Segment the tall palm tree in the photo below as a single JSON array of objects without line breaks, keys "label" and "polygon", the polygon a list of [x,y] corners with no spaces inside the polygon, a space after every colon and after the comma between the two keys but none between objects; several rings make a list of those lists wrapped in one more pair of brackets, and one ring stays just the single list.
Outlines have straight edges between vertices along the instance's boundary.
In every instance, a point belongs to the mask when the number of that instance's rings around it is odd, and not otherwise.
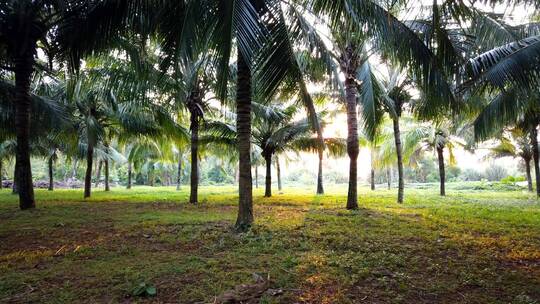
[{"label": "tall palm tree", "polygon": [[[523,130],[528,134],[529,144],[532,150],[532,157],[535,172],[540,173],[540,162],[538,155],[540,155],[537,138],[537,130],[540,120],[540,108],[538,104],[538,92],[534,91],[530,91],[519,87],[512,87],[509,89],[496,91],[494,97],[488,96],[488,100],[487,104],[482,104],[486,98],[479,98],[481,106],[479,111],[474,112],[477,115],[473,122],[474,128],[474,137],[477,142],[495,137],[499,134],[506,128]],[[540,184],[540,177],[536,176],[536,182]],[[537,196],[540,197],[540,191],[537,186]]]},{"label": "tall palm tree", "polygon": [[312,130],[309,120],[294,121],[293,118],[297,111],[295,106],[283,109],[277,108],[272,110],[272,115],[267,111],[258,112],[255,118],[254,127],[252,136],[254,144],[259,147],[266,164],[265,197],[269,197],[272,195],[271,186],[272,181],[271,172],[272,159],[276,159],[278,153],[282,153],[292,146],[298,138],[308,136]]},{"label": "tall palm tree", "polygon": [[527,131],[517,128],[515,128],[508,131],[506,135],[501,135],[496,146],[490,148],[489,157],[498,158],[504,157],[521,158],[525,166],[525,170],[528,186],[528,191],[533,192],[533,186],[531,172],[531,160],[533,157],[533,152],[531,144],[527,135]]},{"label": "tall palm tree", "polygon": [[446,189],[445,185],[446,181],[445,160],[445,151],[448,151],[449,160],[449,164],[455,164],[454,147],[461,144],[460,140],[450,134],[451,126],[448,122],[447,124],[431,125],[422,125],[415,129],[408,132],[405,136],[405,141],[404,150],[406,157],[412,161],[424,152],[434,151],[436,155],[439,172],[440,186],[440,196],[446,196]]},{"label": "tall palm tree", "polygon": [[15,101],[16,113],[15,119],[17,138],[16,168],[19,193],[20,209],[34,208],[35,204],[32,180],[29,145],[31,122],[31,99],[30,94],[31,78],[36,66],[36,56],[38,47],[45,46],[49,54],[59,58],[66,59],[76,68],[79,64],[79,59],[86,54],[96,51],[103,50],[111,39],[115,38],[120,30],[125,30],[127,24],[142,20],[140,15],[160,7],[152,7],[150,0],[145,6],[141,5],[144,1],[138,2],[105,0],[101,1],[74,1],[68,0],[46,1],[18,0],[9,0],[0,2],[0,48],[2,69],[11,71],[14,75],[16,91]]}]

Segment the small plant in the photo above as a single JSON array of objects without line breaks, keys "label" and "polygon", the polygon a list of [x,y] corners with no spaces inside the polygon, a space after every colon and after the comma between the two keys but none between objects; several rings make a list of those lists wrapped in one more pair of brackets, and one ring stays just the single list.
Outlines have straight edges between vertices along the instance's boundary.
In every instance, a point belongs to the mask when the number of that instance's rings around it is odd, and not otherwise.
[{"label": "small plant", "polygon": [[132,291],[132,296],[141,297],[149,297],[155,296],[157,295],[157,291],[156,287],[148,284],[144,282],[141,282],[140,284],[135,287]]}]

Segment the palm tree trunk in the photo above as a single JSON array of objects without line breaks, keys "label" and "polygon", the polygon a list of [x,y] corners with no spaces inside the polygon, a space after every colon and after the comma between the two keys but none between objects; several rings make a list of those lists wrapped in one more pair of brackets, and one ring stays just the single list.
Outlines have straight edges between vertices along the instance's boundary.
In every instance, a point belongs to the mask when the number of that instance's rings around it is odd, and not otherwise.
[{"label": "palm tree trunk", "polygon": [[12,187],[12,194],[18,194],[18,185],[17,178],[18,180],[17,171],[17,163],[15,163],[15,167],[14,171]]},{"label": "palm tree trunk", "polygon": [[176,189],[178,192],[181,188],[182,174],[182,155],[179,151],[178,159],[177,176],[177,185]]},{"label": "palm tree trunk", "polygon": [[74,159],[73,164],[71,175],[71,179],[75,179],[77,176],[77,172],[78,160],[76,159]]},{"label": "palm tree trunk", "polygon": [[403,203],[404,197],[404,177],[403,156],[403,152],[401,140],[401,134],[400,130],[399,119],[393,119],[394,138],[395,142],[396,152],[397,158],[398,180],[398,196],[397,203]]},{"label": "palm tree trunk", "polygon": [[389,191],[391,188],[392,178],[391,173],[392,175],[391,170],[391,169],[389,166],[387,169],[387,187]]},{"label": "palm tree trunk", "polygon": [[0,161],[0,190],[3,189],[3,162],[1,158]]},{"label": "palm tree trunk", "polygon": [[104,160],[105,178],[105,191],[110,191],[109,180],[109,160],[107,159]]},{"label": "palm tree trunk", "polygon": [[537,197],[540,197],[540,169],[539,158],[540,158],[538,146],[537,132],[536,125],[531,129],[530,136],[532,148],[535,172],[536,187]]},{"label": "palm tree trunk", "polygon": [[280,159],[276,156],[275,158],[276,164],[277,177],[278,187],[278,191],[281,191],[282,189],[281,171],[279,160]]},{"label": "palm tree trunk", "polygon": [[48,160],[48,168],[49,182],[48,191],[52,191],[54,190],[54,186],[53,169],[53,155],[51,155]]},{"label": "palm tree trunk", "polygon": [[264,158],[265,158],[266,171],[265,182],[265,197],[271,197],[272,193],[271,192],[271,154],[267,154]]},{"label": "palm tree trunk", "polygon": [[190,188],[190,197],[189,202],[193,204],[198,204],[198,181],[199,183],[198,160],[199,128],[199,119],[196,113],[192,112],[190,117],[191,123],[191,165]]},{"label": "palm tree trunk", "polygon": [[374,191],[375,189],[375,171],[372,166],[371,170],[370,175],[371,190]]},{"label": "palm tree trunk", "polygon": [[103,161],[99,160],[98,163],[96,174],[95,188],[97,188],[99,185],[101,176],[101,172],[103,164]]},{"label": "palm tree trunk", "polygon": [[531,168],[530,163],[531,159],[526,157],[523,158],[525,164],[525,168],[527,181],[528,189],[529,192],[533,192],[533,186],[531,172]]},{"label": "palm tree trunk", "polygon": [[87,150],[87,154],[86,159],[87,157],[87,164],[85,177],[84,192],[84,198],[87,198],[91,196],[91,187],[92,171],[93,161],[94,147],[90,144],[88,144]]},{"label": "palm tree trunk", "polygon": [[370,181],[370,187],[373,192],[375,189],[375,153],[375,149],[373,146],[371,149],[371,162]]},{"label": "palm tree trunk", "polygon": [[128,162],[128,176],[127,187],[126,187],[127,189],[131,189],[132,185],[132,166],[131,162]]},{"label": "palm tree trunk", "polygon": [[323,181],[323,149],[319,149],[318,154],[319,158],[318,165],[317,186],[317,194],[320,195],[324,194]]},{"label": "palm tree trunk", "polygon": [[148,184],[149,186],[154,187],[154,170],[153,168],[149,170],[147,174]]},{"label": "palm tree trunk", "polygon": [[444,147],[437,147],[436,149],[437,151],[440,180],[440,194],[441,196],[445,196],[445,173],[444,154]]},{"label": "palm tree trunk", "polygon": [[258,167],[256,164],[255,169],[255,187],[258,188]]},{"label": "palm tree trunk", "polygon": [[358,132],[357,109],[357,86],[353,78],[349,77],[346,81],[346,98],[347,120],[348,129],[347,146],[347,150],[350,161],[349,179],[347,203],[347,209],[358,209],[357,177],[357,160],[359,152]]},{"label": "palm tree trunk", "polygon": [[252,180],[251,171],[251,77],[251,72],[245,59],[239,49],[238,51],[237,70],[237,128],[238,140],[239,162],[239,207],[237,219],[235,226],[237,230],[242,231],[248,230],[251,226],[253,222]]},{"label": "palm tree trunk", "polygon": [[34,58],[33,53],[35,49],[35,43],[29,44],[26,51],[20,57],[15,59],[15,79],[16,85],[15,90],[15,123],[17,144],[16,149],[16,167],[15,172],[19,197],[19,205],[21,210],[35,208],[34,189],[33,189],[29,142],[31,117],[30,88],[31,78],[33,71]]}]

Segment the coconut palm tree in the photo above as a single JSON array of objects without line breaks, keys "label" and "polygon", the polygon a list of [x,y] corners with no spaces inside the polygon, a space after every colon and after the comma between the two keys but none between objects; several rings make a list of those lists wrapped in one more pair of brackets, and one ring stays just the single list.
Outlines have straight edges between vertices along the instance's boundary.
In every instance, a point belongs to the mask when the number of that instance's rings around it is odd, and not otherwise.
[{"label": "coconut palm tree", "polygon": [[[250,135],[251,93],[252,77],[257,80],[252,83],[260,89],[253,90],[269,99],[284,79],[295,79],[299,84],[300,94],[311,116],[315,117],[315,109],[311,104],[298,59],[294,55],[293,41],[314,42],[319,47],[323,46],[318,36],[305,25],[310,23],[301,15],[307,11],[320,16],[328,16],[333,27],[345,31],[355,30],[362,33],[368,28],[368,36],[376,37],[374,41],[378,48],[393,58],[414,67],[415,76],[428,91],[432,100],[449,99],[450,93],[437,69],[433,54],[417,35],[376,1],[349,2],[345,0],[337,2],[328,0],[300,1],[240,1],[236,2],[214,1],[199,1],[188,25],[207,24],[201,21],[200,12],[209,12],[212,16],[206,20],[216,25],[211,31],[211,35],[204,34],[205,37],[211,37],[217,54],[216,65],[219,71],[218,81],[222,99],[224,95],[229,72],[228,68],[233,48],[234,37],[237,41],[237,90],[236,95],[240,182],[239,183],[239,211],[236,226],[240,230],[248,228],[253,221],[252,206],[250,159]],[[350,27],[341,26],[342,19],[349,20]],[[322,132],[319,137],[322,144]],[[186,31],[192,34],[197,31]]]},{"label": "coconut palm tree", "polygon": [[404,149],[405,155],[409,160],[409,162],[414,162],[419,156],[425,152],[435,152],[438,164],[440,184],[440,195],[445,197],[446,193],[445,181],[446,183],[445,158],[445,151],[448,151],[448,164],[455,164],[455,157],[453,152],[456,145],[464,145],[457,137],[448,132],[453,129],[450,124],[447,122],[438,125],[428,124],[421,125],[415,129],[408,132],[405,136],[405,140]]},{"label": "coconut palm tree", "polygon": [[105,0],[92,2],[64,0],[50,1],[8,0],[0,2],[0,41],[1,65],[3,70],[11,71],[14,76],[16,92],[15,96],[17,143],[16,166],[20,205],[21,209],[35,208],[35,204],[32,181],[29,144],[31,121],[31,78],[37,64],[35,60],[38,48],[43,47],[50,56],[65,59],[76,68],[79,64],[79,59],[86,54],[102,50],[107,47],[111,39],[115,38],[120,30],[125,30],[127,24],[142,20],[138,19],[141,15],[159,8],[159,6],[153,7],[151,1],[147,1],[145,6],[141,5],[143,1],[138,2]]},{"label": "coconut palm tree", "polygon": [[[265,197],[269,197],[272,195],[271,186],[271,171],[272,159],[277,159],[277,154],[282,153],[291,148],[295,141],[301,137],[307,137],[312,131],[310,123],[308,119],[296,121],[293,120],[296,112],[297,114],[297,108],[293,106],[292,107],[272,109],[271,113],[267,111],[258,112],[255,118],[254,127],[252,135],[254,144],[258,146],[261,150],[261,154],[264,159],[266,164]],[[277,163],[275,168],[280,168]]]},{"label": "coconut palm tree", "polygon": [[[477,142],[491,138],[495,138],[505,129],[514,129],[521,130],[526,133],[529,140],[529,145],[531,149],[535,172],[540,173],[540,162],[537,157],[540,153],[538,148],[537,131],[538,125],[540,121],[540,109],[537,102],[538,93],[514,87],[506,91],[496,92],[496,95],[480,108],[473,124],[475,141]],[[536,177],[536,182],[540,184],[540,177]],[[537,196],[540,197],[540,191],[537,186]]]},{"label": "coconut palm tree", "polygon": [[531,193],[533,190],[533,186],[531,174],[531,166],[530,162],[533,157],[533,150],[526,131],[519,128],[513,128],[501,135],[496,146],[490,148],[489,157],[498,158],[504,157],[521,158],[525,167],[525,171],[528,184],[528,189]]}]

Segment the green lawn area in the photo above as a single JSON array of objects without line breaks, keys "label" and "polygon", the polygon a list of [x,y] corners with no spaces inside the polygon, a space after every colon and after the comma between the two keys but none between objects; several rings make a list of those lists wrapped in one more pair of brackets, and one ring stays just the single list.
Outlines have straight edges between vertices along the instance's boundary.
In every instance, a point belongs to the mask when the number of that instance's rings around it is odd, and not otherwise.
[{"label": "green lawn area", "polygon": [[[186,203],[189,189],[137,187],[129,191],[118,188],[109,193],[97,189],[90,200],[82,201],[82,190],[37,191],[38,209],[24,212],[17,209],[17,198],[7,190],[0,191],[0,303],[22,302],[57,303],[77,302],[96,303],[138,302],[183,303],[213,303],[215,297],[238,285],[251,283],[253,272],[270,278],[271,288],[283,291],[262,297],[260,303],[540,303],[540,205],[533,195],[522,191],[493,192],[450,189],[447,197],[439,198],[434,190],[406,190],[406,203],[397,205],[392,191],[360,189],[360,211],[345,211],[346,189],[343,185],[327,188],[328,195],[315,196],[311,188],[288,188],[271,198],[262,198],[263,188],[255,191],[255,210],[256,224],[249,233],[237,234],[231,230],[237,213],[235,187],[201,187],[201,205],[194,206]],[[136,297],[132,295],[133,288],[143,282],[158,289],[155,297]]]}]

